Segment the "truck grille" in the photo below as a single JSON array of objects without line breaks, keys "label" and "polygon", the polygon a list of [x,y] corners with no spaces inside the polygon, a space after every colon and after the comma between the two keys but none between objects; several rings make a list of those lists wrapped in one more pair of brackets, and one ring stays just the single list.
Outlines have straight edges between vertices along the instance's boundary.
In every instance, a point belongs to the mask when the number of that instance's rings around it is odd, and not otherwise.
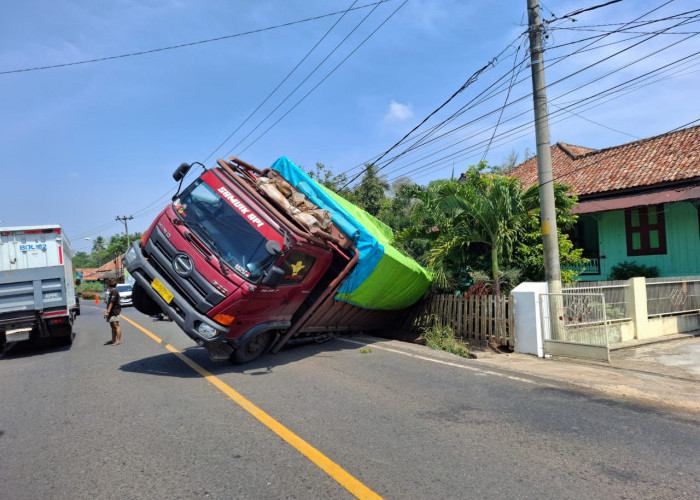
[{"label": "truck grille", "polygon": [[162,234],[159,230],[155,228],[146,244],[145,249],[151,263],[159,274],[193,306],[200,312],[205,313],[221,302],[226,297],[219,292],[196,270],[188,277],[184,278],[176,274],[172,266],[172,261],[178,251]]}]

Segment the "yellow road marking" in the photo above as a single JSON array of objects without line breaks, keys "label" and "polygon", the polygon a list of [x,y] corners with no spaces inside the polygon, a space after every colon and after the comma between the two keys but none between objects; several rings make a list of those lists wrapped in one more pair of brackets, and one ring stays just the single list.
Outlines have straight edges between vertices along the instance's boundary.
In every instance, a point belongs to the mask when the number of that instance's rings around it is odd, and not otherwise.
[{"label": "yellow road marking", "polygon": [[277,421],[220,379],[192,360],[176,348],[166,343],[154,334],[122,314],[120,317],[128,322],[155,341],[163,346],[245,410],[324,471],[342,486],[359,499],[380,499],[382,498],[348,473],[341,467]]}]

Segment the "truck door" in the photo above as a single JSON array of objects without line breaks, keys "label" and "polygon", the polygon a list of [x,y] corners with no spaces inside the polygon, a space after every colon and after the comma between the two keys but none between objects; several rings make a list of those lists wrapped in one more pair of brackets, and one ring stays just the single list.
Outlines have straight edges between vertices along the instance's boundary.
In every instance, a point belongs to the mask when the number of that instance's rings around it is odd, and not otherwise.
[{"label": "truck door", "polygon": [[303,301],[308,297],[316,282],[318,276],[317,263],[318,257],[300,249],[296,249],[291,251],[279,265],[284,272],[283,278],[279,285],[273,290],[263,286],[262,294],[274,300],[277,304],[279,316],[288,319],[298,308]]},{"label": "truck door", "polygon": [[284,271],[283,279],[277,286],[273,288],[260,284],[257,290],[244,300],[237,302],[236,308],[231,311],[236,317],[236,323],[232,328],[235,332],[233,338],[241,335],[257,324],[278,321],[290,321],[293,315],[305,300],[310,299],[311,292],[329,265],[332,257],[330,251],[308,247],[301,248],[297,247],[289,252],[277,265]]}]

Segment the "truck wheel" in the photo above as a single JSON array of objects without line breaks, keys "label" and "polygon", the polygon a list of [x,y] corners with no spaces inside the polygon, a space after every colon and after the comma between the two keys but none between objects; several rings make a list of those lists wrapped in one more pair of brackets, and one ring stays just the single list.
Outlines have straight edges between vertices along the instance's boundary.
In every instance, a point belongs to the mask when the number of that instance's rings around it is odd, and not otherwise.
[{"label": "truck wheel", "polygon": [[241,364],[249,362],[255,359],[265,352],[270,346],[270,344],[274,337],[274,333],[271,329],[267,331],[261,332],[249,339],[245,343],[238,346],[234,352],[230,355],[229,360],[232,364]]},{"label": "truck wheel", "polygon": [[71,330],[69,334],[64,336],[57,339],[62,345],[72,345],[74,337],[74,333],[71,328]]},{"label": "truck wheel", "polygon": [[140,312],[149,316],[153,316],[162,312],[160,308],[156,302],[148,296],[146,292],[138,283],[134,283],[131,297],[133,306]]},{"label": "truck wheel", "polygon": [[66,325],[55,325],[51,330],[51,335],[48,339],[51,345],[56,345],[60,346],[67,345],[71,345],[74,337],[74,333],[72,329],[72,325],[70,323]]}]

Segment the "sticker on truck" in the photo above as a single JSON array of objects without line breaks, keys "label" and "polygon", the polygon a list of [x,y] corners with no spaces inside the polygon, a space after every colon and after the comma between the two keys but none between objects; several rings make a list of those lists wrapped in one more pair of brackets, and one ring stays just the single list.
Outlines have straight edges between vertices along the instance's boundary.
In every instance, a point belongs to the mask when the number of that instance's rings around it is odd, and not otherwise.
[{"label": "sticker on truck", "polygon": [[47,245],[45,244],[20,244],[19,247],[20,251],[34,251],[41,250],[46,251],[47,249]]}]

